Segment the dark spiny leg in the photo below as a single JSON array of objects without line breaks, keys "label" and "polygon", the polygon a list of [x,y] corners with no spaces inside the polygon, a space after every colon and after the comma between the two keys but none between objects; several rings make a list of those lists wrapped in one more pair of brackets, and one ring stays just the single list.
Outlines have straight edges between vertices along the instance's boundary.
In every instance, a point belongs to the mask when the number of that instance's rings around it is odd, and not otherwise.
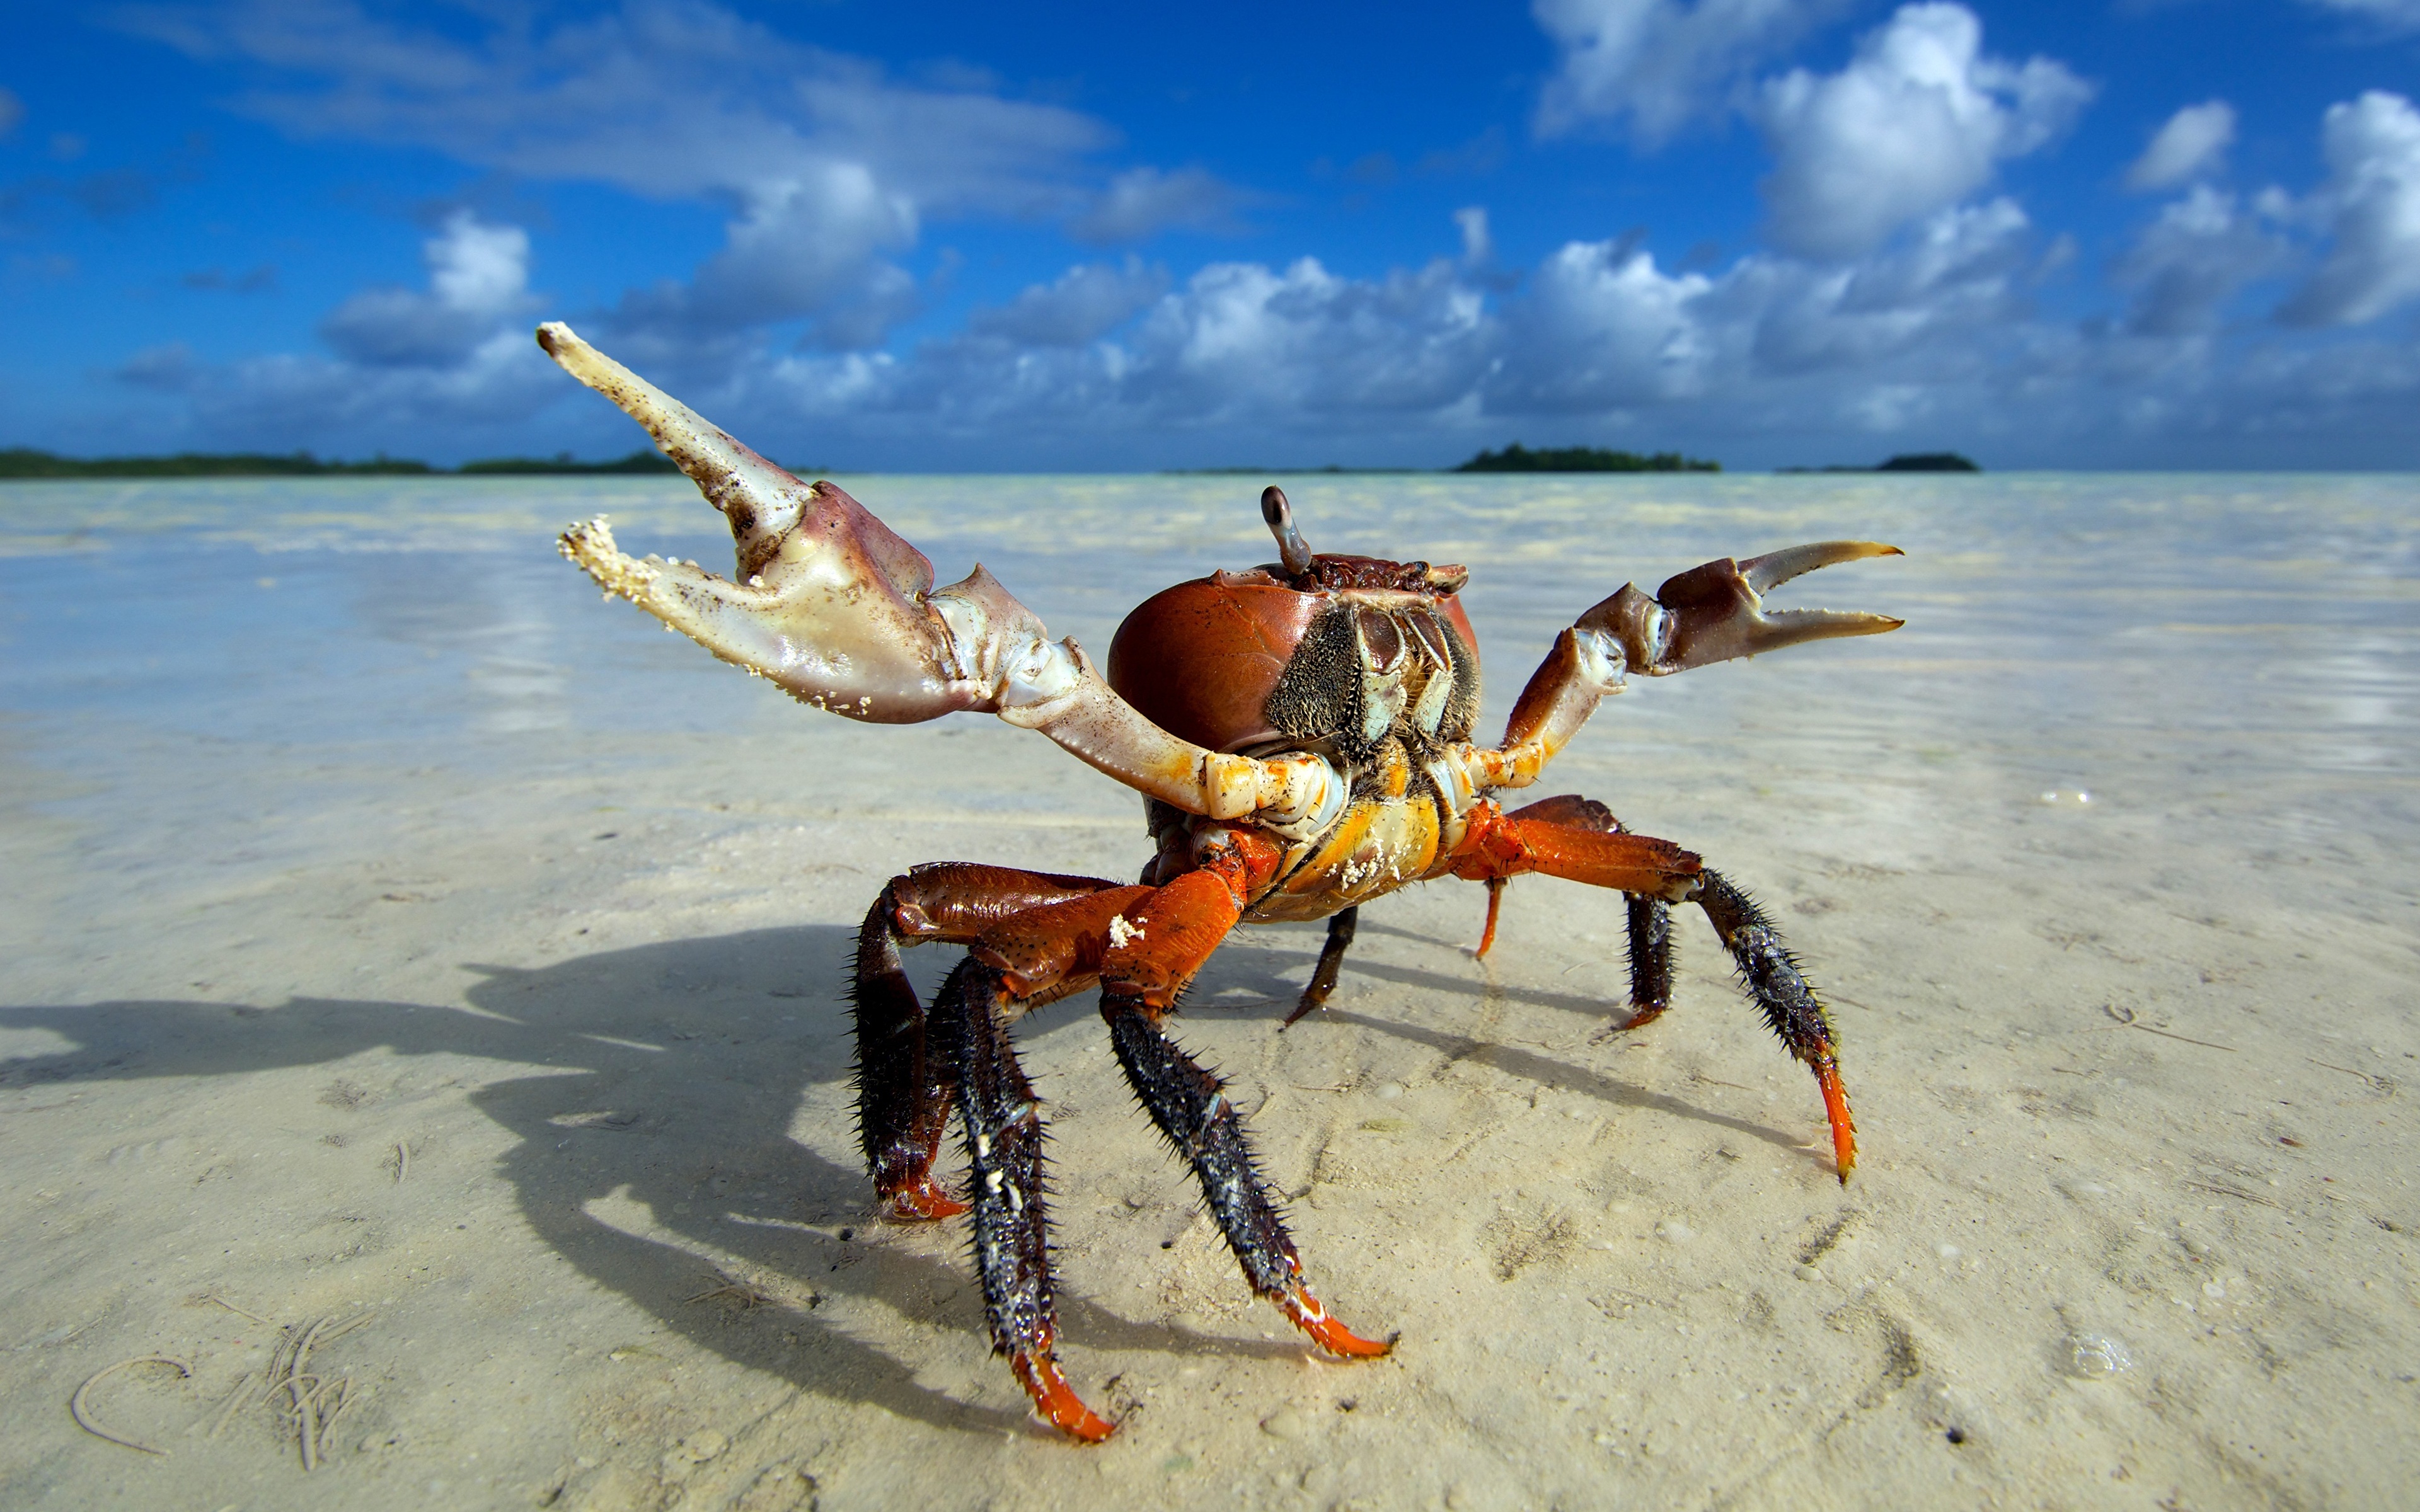
[{"label": "dark spiny leg", "polygon": [[1315,1010],[1323,1008],[1337,984],[1344,954],[1355,938],[1357,922],[1357,905],[1330,916],[1325,944],[1311,980],[1305,989],[1295,1008],[1280,1025],[1281,1031]]},{"label": "dark spiny leg", "polygon": [[930,1180],[931,1162],[949,1119],[954,1090],[948,1066],[928,1048],[925,1012],[901,966],[900,947],[927,942],[970,943],[1031,911],[1098,894],[1116,886],[1101,879],[1033,872],[980,864],[953,862],[923,865],[888,882],[861,927],[849,993],[855,1008],[859,1128],[870,1173],[879,1198],[897,1218],[939,1220],[966,1211]]},{"label": "dark spiny leg", "polygon": [[1626,897],[1629,966],[1633,1014],[1624,1028],[1641,1027],[1664,1014],[1670,1003],[1672,978],[1668,905],[1660,899],[1629,893]]},{"label": "dark spiny leg", "polygon": [[1105,991],[1101,1007],[1119,1059],[1144,1108],[1178,1152],[1192,1165],[1210,1209],[1255,1292],[1274,1302],[1326,1350],[1343,1356],[1385,1354],[1392,1345],[1360,1339],[1329,1316],[1306,1286],[1297,1255],[1256,1168],[1240,1120],[1220,1082],[1167,1038],[1139,997]]},{"label": "dark spiny leg", "polygon": [[[1671,967],[1668,906],[1661,898],[1632,893],[1626,895],[1632,1014],[1621,1029],[1641,1027],[1661,1016],[1670,1005]],[[1511,812],[1507,818],[1542,820],[1601,833],[1632,833],[1604,803],[1577,795],[1566,795],[1544,799]],[[1492,878],[1488,938],[1492,941],[1496,903],[1495,890],[1503,884]]]},{"label": "dark spiny leg", "polygon": [[1743,892],[1716,872],[1701,870],[1694,900],[1701,906],[1732,956],[1743,982],[1771,1026],[1795,1057],[1811,1067],[1823,1093],[1832,1132],[1838,1177],[1844,1184],[1855,1162],[1854,1128],[1836,1063],[1832,1027],[1826,1012],[1769,919]]},{"label": "dark spiny leg", "polygon": [[964,1211],[966,1207],[945,1195],[931,1180],[930,1169],[955,1093],[943,1057],[927,1052],[925,1013],[904,971],[894,933],[895,887],[886,886],[861,926],[851,984],[857,1047],[856,1077],[858,1123],[868,1168],[879,1196],[899,1218],[938,1219]]},{"label": "dark spiny leg", "polygon": [[1109,1437],[1115,1426],[1093,1413],[1070,1389],[1055,1362],[1056,1319],[1044,1200],[1043,1129],[1038,1104],[1014,1054],[1002,1011],[1008,1000],[1000,971],[970,956],[954,970],[938,995],[932,1016],[937,1045],[955,1072],[970,1166],[973,1256],[985,1299],[987,1320],[996,1351],[1005,1356],[1043,1416],[1069,1436],[1090,1443]]}]

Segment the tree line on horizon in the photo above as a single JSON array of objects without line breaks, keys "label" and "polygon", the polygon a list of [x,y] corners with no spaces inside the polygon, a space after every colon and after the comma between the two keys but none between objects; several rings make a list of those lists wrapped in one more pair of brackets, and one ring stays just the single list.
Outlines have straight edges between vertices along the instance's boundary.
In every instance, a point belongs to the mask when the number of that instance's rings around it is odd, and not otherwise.
[{"label": "tree line on horizon", "polygon": [[[473,460],[451,469],[381,454],[362,461],[322,459],[304,450],[291,453],[185,453],[76,459],[36,448],[0,449],[0,480],[228,477],[639,475],[676,473],[675,464],[654,449],[643,449],[615,459],[585,463],[564,452],[551,458],[505,457]],[[1650,454],[1581,446],[1530,450],[1516,440],[1497,451],[1486,450],[1446,471],[1464,473],[1621,473],[1721,472],[1719,461],[1688,457],[1675,451]],[[1980,472],[1978,465],[1955,452],[1897,455],[1875,466],[1784,467],[1782,473],[1919,472]],[[1223,468],[1192,471],[1214,474],[1311,471],[1417,471],[1413,469],[1348,469],[1331,465],[1323,469]]]},{"label": "tree line on horizon", "polygon": [[32,448],[0,449],[0,479],[169,478],[174,477],[594,475],[676,473],[675,464],[650,447],[606,462],[581,462],[563,453],[552,458],[506,457],[474,460],[445,470],[419,460],[389,457],[382,454],[362,461],[322,459],[304,450],[287,454],[240,453],[183,453],[167,455],[73,458]]}]

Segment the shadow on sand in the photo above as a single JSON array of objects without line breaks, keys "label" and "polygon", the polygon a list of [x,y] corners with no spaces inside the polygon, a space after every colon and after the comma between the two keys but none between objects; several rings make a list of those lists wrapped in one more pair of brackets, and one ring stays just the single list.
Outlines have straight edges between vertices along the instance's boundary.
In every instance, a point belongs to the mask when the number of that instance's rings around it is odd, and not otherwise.
[{"label": "shadow on sand", "polygon": [[[464,1006],[302,997],[274,1009],[169,999],[0,1009],[0,1027],[53,1030],[77,1048],[15,1061],[0,1079],[7,1086],[225,1075],[335,1062],[366,1051],[475,1057],[541,1070],[486,1083],[469,1100],[520,1141],[498,1163],[531,1229],[565,1259],[702,1348],[822,1395],[868,1403],[937,1427],[983,1432],[1044,1431],[1022,1412],[970,1405],[919,1382],[907,1365],[819,1317],[814,1304],[828,1291],[872,1299],[910,1318],[982,1330],[971,1275],[952,1261],[840,1235],[864,1224],[872,1194],[861,1170],[828,1161],[789,1135],[801,1088],[845,1079],[850,1060],[838,988],[853,949],[853,932],[823,925],[667,942],[586,955],[537,969],[486,967]],[[1552,1086],[1707,1121],[1793,1149],[1800,1141],[1542,1056],[1350,1012],[1327,1013],[1327,1024],[1392,1034]],[[1185,1354],[1295,1356],[1296,1340],[1251,1341],[1129,1319],[1063,1291],[1063,1333],[1091,1346]],[[795,1282],[801,1303],[776,1298],[749,1311],[752,1327],[733,1327],[724,1309],[692,1301],[710,1287],[715,1255]],[[1213,965],[1229,980],[1264,981],[1271,1001],[1252,1011],[1276,1019],[1297,988],[1274,977],[1291,951],[1229,950]],[[589,1205],[620,1194],[649,1209],[658,1227],[698,1248],[636,1235],[596,1218]],[[1436,992],[1469,994],[1475,983],[1417,970],[1357,962],[1348,970]],[[1602,1012],[1596,1000],[1516,991],[1552,1006]]]}]

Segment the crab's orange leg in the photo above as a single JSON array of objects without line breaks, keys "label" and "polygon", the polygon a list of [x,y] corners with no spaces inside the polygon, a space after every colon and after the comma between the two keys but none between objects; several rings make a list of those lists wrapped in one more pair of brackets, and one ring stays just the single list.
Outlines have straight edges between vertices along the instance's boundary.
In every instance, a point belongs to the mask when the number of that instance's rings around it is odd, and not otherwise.
[{"label": "crab's orange leg", "polygon": [[1461,844],[1452,856],[1452,873],[1465,879],[1483,881],[1537,872],[1626,892],[1680,900],[1689,897],[1700,866],[1696,856],[1668,841],[1619,832],[1603,833],[1548,821],[1504,814],[1483,802],[1472,812]]},{"label": "crab's orange leg", "polygon": [[[1637,1028],[1654,1021],[1669,1008],[1671,984],[1668,905],[1662,898],[1633,893],[1625,896],[1632,1016],[1623,1028]],[[1540,820],[1602,833],[1628,831],[1606,805],[1579,795],[1558,795],[1507,812],[1506,819],[1516,821]],[[1483,959],[1493,946],[1507,878],[1486,878],[1487,906],[1485,929],[1475,957]]]},{"label": "crab's orange leg", "polygon": [[1303,1281],[1299,1261],[1255,1173],[1240,1125],[1219,1082],[1166,1039],[1157,1023],[1240,916],[1244,899],[1272,876],[1283,855],[1275,843],[1247,831],[1212,846],[1200,867],[1157,888],[974,869],[922,869],[887,890],[882,937],[921,917],[934,933],[973,933],[972,948],[936,997],[930,1015],[935,1048],[963,1120],[971,1171],[968,1202],[991,1336],[1045,1420],[1086,1443],[1109,1437],[1116,1426],[1089,1409],[1069,1384],[1055,1359],[1057,1326],[1047,1223],[1040,1109],[1009,1041],[1009,1025],[1027,1009],[1098,980],[1118,1055],[1145,1106],[1193,1166],[1250,1280],[1322,1346],[1340,1354],[1380,1353],[1388,1346],[1360,1339],[1331,1319]]},{"label": "crab's orange leg", "polygon": [[[1746,989],[1785,1047],[1814,1072],[1825,1107],[1839,1179],[1845,1182],[1856,1161],[1854,1120],[1838,1069],[1830,1018],[1770,921],[1745,894],[1689,853],[1665,841],[1594,827],[1598,815],[1581,810],[1562,814],[1565,822],[1534,816],[1528,810],[1508,815],[1481,804],[1451,860],[1455,876],[1495,884],[1507,876],[1536,872],[1621,890],[1633,895],[1634,994],[1639,990],[1642,947],[1638,903],[1642,901],[1693,902],[1702,908],[1730,954]],[[1660,1013],[1669,981],[1668,949],[1660,916],[1651,911],[1643,950],[1648,978],[1660,992],[1632,1022],[1642,1023]],[[1566,803],[1586,804],[1584,799],[1552,799],[1535,808],[1550,811]]]}]

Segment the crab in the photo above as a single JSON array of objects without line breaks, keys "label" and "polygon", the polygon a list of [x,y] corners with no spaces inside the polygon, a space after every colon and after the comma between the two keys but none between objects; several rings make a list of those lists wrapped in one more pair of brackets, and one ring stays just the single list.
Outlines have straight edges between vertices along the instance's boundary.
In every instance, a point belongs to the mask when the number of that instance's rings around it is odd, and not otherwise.
[{"label": "crab", "polygon": [[[1187,985],[1232,930],[1247,922],[1328,920],[1313,976],[1281,1029],[1323,1005],[1333,990],[1362,904],[1414,883],[1457,876],[1488,889],[1481,955],[1492,946],[1507,879],[1538,872],[1625,894],[1634,1027],[1664,1013],[1671,995],[1670,906],[1702,909],[1768,1026],[1816,1080],[1843,1183],[1857,1151],[1828,1014],[1769,919],[1740,888],[1678,844],[1628,831],[1601,802],[1564,795],[1507,811],[1496,795],[1528,787],[1629,672],[1656,676],[1812,640],[1890,631],[1898,618],[1823,609],[1765,612],[1761,595],[1806,571],[1898,552],[1896,547],[1838,540],[1707,563],[1669,579],[1652,597],[1627,584],[1565,628],[1519,697],[1499,744],[1473,740],[1481,684],[1476,638],[1460,602],[1465,567],[1311,552],[1277,486],[1260,499],[1280,561],[1171,586],[1131,611],[1111,642],[1106,678],[1073,640],[1060,641],[985,568],[938,589],[928,559],[837,486],[793,477],[558,324],[536,332],[549,356],[636,420],[728,521],[737,553],[729,579],[689,563],[623,555],[602,518],[567,529],[559,547],[600,586],[809,705],[857,720],[905,725],[973,710],[1039,733],[1142,796],[1156,850],[1135,883],[954,861],[919,865],[887,883],[860,930],[852,980],[859,1133],[878,1204],[900,1221],[969,1217],[991,1339],[1046,1421],[1077,1442],[1098,1443],[1116,1426],[1085,1405],[1061,1371],[1045,1197],[1042,1108],[1012,1046],[1011,1025],[1031,1009],[1095,986],[1117,1058],[1146,1113],[1191,1169],[1247,1282],[1330,1355],[1377,1357],[1394,1344],[1355,1335],[1316,1298],[1224,1084],[1171,1039],[1168,1023]],[[967,949],[927,1005],[902,971],[902,949],[935,942]],[[954,1113],[970,1175],[961,1202],[933,1174],[939,1144]]]}]

